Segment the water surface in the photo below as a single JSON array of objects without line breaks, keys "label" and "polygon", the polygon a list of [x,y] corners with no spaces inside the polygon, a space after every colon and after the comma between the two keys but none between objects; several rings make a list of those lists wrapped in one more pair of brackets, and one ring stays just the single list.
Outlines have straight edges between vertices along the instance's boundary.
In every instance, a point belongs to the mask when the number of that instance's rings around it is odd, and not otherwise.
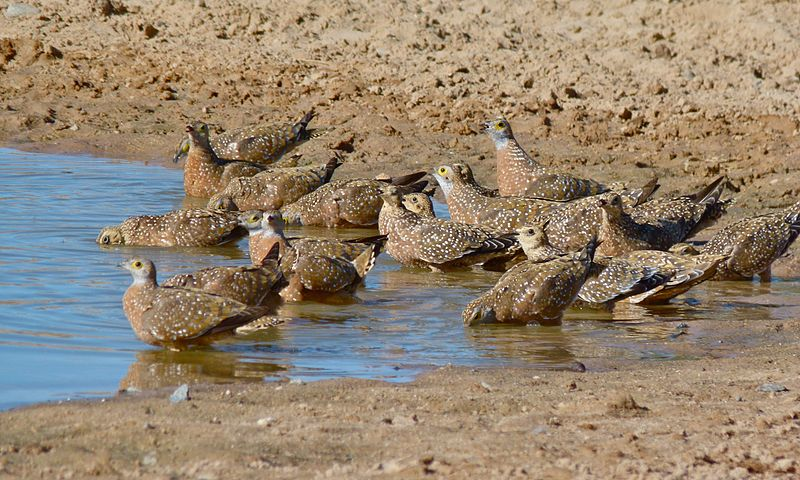
[{"label": "water surface", "polygon": [[[115,266],[133,254],[152,258],[161,278],[211,265],[247,264],[246,239],[231,247],[207,249],[101,248],[93,241],[101,228],[131,215],[163,212],[184,206],[181,171],[137,163],[90,157],[34,154],[0,148],[0,409],[38,401],[110,395],[122,388],[152,388],[190,382],[262,381],[296,377],[308,381],[342,376],[407,381],[428,368],[449,364],[480,367],[509,365],[542,368],[566,368],[595,359],[668,359],[707,355],[729,355],[765,339],[745,331],[735,335],[721,328],[728,319],[776,321],[797,316],[800,294],[796,283],[779,281],[770,285],[722,283],[701,286],[668,306],[651,309],[632,306],[614,312],[570,311],[561,327],[462,327],[460,313],[466,303],[494,283],[499,274],[479,271],[437,274],[402,268],[384,254],[358,294],[363,303],[344,306],[305,304],[286,307],[282,313],[293,317],[289,325],[183,352],[163,351],[137,341],[121,309],[121,297],[130,282],[129,273]],[[293,234],[334,234],[325,229],[307,229]],[[338,235],[371,235],[371,230],[334,232]],[[677,335],[677,324],[689,323],[688,335]],[[437,203],[439,213],[446,215],[446,208]]]}]

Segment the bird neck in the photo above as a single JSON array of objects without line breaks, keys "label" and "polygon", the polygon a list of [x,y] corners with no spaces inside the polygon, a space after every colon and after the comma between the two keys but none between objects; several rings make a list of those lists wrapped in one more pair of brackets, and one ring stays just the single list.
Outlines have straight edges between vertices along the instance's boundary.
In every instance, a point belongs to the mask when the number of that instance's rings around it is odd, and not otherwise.
[{"label": "bird neck", "polygon": [[516,164],[517,165],[521,164],[530,167],[541,168],[541,165],[529,155],[529,153],[522,148],[516,140],[513,137],[504,141],[502,148],[498,146],[497,149],[498,168],[502,162],[503,163],[508,164],[509,167]]},{"label": "bird neck", "polygon": [[499,137],[493,139],[495,144],[495,149],[499,150],[507,148],[509,141],[513,139]]},{"label": "bird neck", "polygon": [[157,283],[155,279],[150,277],[144,278],[134,278],[133,282],[132,282],[131,286],[134,286],[138,288],[157,288]]},{"label": "bird neck", "polygon": [[216,164],[222,163],[207,141],[191,141],[187,159],[187,164],[190,162],[194,164],[207,164],[211,163]]}]

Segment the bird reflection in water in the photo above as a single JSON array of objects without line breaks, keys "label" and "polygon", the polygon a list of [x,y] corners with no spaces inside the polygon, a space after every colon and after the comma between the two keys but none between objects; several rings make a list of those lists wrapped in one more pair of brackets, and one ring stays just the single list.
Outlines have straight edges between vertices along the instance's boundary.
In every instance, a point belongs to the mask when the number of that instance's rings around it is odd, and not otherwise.
[{"label": "bird reflection in water", "polygon": [[287,370],[289,366],[273,363],[268,360],[275,355],[259,355],[266,349],[280,340],[282,336],[279,328],[272,328],[217,344],[213,347],[198,347],[183,351],[173,351],[165,349],[153,350],[142,350],[136,354],[136,361],[131,364],[124,378],[120,381],[119,390],[136,389],[140,390],[153,389],[184,384],[213,383],[230,383],[234,381],[262,382],[265,378],[276,376]]},{"label": "bird reflection in water", "polygon": [[561,368],[573,368],[580,363],[573,352],[572,338],[574,333],[562,328],[562,326],[534,326],[492,324],[463,329],[467,338],[474,346],[479,355],[487,357],[520,360],[527,364],[535,364],[542,367]]}]

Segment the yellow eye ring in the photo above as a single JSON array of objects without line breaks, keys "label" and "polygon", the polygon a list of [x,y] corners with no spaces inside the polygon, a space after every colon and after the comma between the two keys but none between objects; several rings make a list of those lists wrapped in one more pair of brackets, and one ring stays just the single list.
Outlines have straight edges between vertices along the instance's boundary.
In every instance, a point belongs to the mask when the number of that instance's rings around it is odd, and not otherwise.
[{"label": "yellow eye ring", "polygon": [[136,261],[133,263],[133,267],[138,269],[142,267],[142,262],[140,261]]},{"label": "yellow eye ring", "polygon": [[446,167],[442,167],[439,169],[439,173],[441,174],[445,174],[447,173],[447,169]]}]

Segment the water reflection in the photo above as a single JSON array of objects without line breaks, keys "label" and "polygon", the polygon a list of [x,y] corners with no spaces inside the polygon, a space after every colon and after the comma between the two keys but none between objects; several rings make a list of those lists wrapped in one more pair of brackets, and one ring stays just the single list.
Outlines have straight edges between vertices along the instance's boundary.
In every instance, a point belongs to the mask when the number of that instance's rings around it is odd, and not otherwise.
[{"label": "water reflection", "polygon": [[543,366],[559,366],[565,368],[572,366],[577,360],[573,350],[573,342],[576,332],[559,326],[544,326],[496,325],[484,325],[477,327],[464,329],[465,335],[481,356],[493,358],[512,358],[519,359],[527,363]]},{"label": "water reflection", "polygon": [[260,349],[270,349],[268,342],[275,342],[280,336],[280,329],[271,330],[257,334],[260,347],[245,351],[238,349],[225,349],[219,346],[189,349],[185,351],[155,350],[145,350],[137,353],[136,358],[119,384],[119,390],[137,389],[141,390],[158,388],[183,384],[212,383],[229,383],[235,381],[260,382],[267,378],[273,377],[287,370],[288,366],[264,361],[256,355]]}]

